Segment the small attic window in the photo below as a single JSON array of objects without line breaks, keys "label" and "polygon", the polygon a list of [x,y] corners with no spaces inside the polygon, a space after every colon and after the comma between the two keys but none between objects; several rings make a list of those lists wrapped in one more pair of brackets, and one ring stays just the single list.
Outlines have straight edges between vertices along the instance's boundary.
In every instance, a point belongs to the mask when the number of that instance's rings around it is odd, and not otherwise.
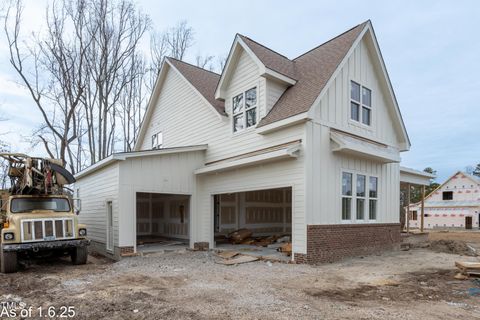
[{"label": "small attic window", "polygon": [[442,200],[453,200],[453,191],[444,191],[442,194]]},{"label": "small attic window", "polygon": [[152,149],[161,149],[163,146],[163,134],[162,132],[158,132],[158,133],[152,135]]},{"label": "small attic window", "polygon": [[232,98],[233,132],[237,132],[256,125],[257,121],[257,88],[255,87],[237,95]]},{"label": "small attic window", "polygon": [[350,113],[350,119],[359,122],[370,127],[371,123],[371,117],[372,109],[371,111],[372,94],[371,90],[351,80],[351,90]]}]

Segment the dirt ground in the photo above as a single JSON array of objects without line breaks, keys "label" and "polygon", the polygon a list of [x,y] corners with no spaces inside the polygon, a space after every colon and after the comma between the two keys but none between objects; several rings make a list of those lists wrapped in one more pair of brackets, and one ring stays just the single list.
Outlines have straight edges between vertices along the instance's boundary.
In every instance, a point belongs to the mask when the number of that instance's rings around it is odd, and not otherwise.
[{"label": "dirt ground", "polygon": [[453,254],[439,253],[426,249],[415,249],[408,251],[388,252],[384,254],[350,259],[337,263],[315,266],[273,263],[261,261],[233,266],[216,264],[218,257],[212,252],[167,253],[142,257],[126,258],[116,263],[100,258],[90,257],[87,266],[73,266],[66,260],[58,259],[32,265],[16,274],[0,275],[0,298],[2,302],[15,301],[34,308],[54,306],[59,311],[61,306],[74,306],[77,319],[293,319],[469,319],[480,318],[480,296],[470,296],[469,290],[480,288],[480,282],[471,279],[462,281],[454,279],[455,271],[454,260],[479,261],[477,257],[464,257]]}]

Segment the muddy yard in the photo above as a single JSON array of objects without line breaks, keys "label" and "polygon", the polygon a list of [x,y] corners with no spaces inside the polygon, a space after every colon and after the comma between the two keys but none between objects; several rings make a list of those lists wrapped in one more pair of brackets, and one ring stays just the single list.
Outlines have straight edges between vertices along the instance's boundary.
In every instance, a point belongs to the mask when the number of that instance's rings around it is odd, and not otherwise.
[{"label": "muddy yard", "polygon": [[233,266],[217,265],[218,256],[211,252],[196,252],[170,253],[128,258],[116,263],[92,256],[87,266],[73,266],[66,260],[55,260],[32,265],[17,274],[0,276],[0,294],[2,302],[11,301],[22,302],[27,306],[47,308],[53,306],[58,310],[63,306],[73,306],[77,319],[291,319],[469,319],[480,318],[480,296],[474,296],[468,291],[480,287],[480,282],[475,280],[455,280],[454,260],[477,261],[476,257],[464,257],[453,254],[433,252],[427,249],[416,249],[408,251],[387,252],[381,255],[350,259],[338,263],[314,266],[272,263],[260,261]]}]

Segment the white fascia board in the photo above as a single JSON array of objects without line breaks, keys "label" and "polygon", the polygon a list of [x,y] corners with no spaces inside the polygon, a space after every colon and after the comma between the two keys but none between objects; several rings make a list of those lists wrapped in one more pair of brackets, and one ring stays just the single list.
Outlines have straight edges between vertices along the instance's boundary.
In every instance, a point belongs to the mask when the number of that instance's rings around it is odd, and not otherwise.
[{"label": "white fascia board", "polygon": [[220,114],[212,104],[203,96],[193,84],[188,81],[180,71],[167,59],[166,61],[171,68],[171,69],[175,70],[181,79],[184,80],[188,87],[190,87],[201,99],[205,104],[209,107],[210,111],[215,113],[217,117],[221,119],[225,117],[227,115],[225,114]]},{"label": "white fascia board", "polygon": [[264,73],[260,74],[263,76],[267,78],[271,78],[276,79],[276,80],[289,85],[295,85],[297,81],[276,71],[265,67],[264,69]]},{"label": "white fascia board", "polygon": [[287,127],[309,120],[308,113],[309,112],[304,112],[288,118],[260,127],[257,127],[255,130],[256,133],[261,134],[265,134],[279,130],[284,128]]},{"label": "white fascia board", "polygon": [[202,174],[211,173],[235,169],[243,167],[250,166],[266,162],[269,162],[282,159],[295,158],[299,157],[300,148],[300,144],[295,144],[295,145],[279,150],[274,151],[262,154],[230,161],[223,162],[200,168],[194,171],[195,174]]},{"label": "white fascia board", "polygon": [[141,145],[143,142],[145,134],[153,112],[154,107],[154,103],[157,99],[160,92],[160,88],[162,84],[166,74],[167,70],[165,69],[171,65],[166,63],[165,57],[162,62],[162,65],[154,85],[154,89],[150,96],[148,101],[146,110],[139,132],[138,138],[135,144],[134,149],[136,151],[140,150]]},{"label": "white fascia board", "polygon": [[153,150],[139,151],[119,153],[113,154],[106,158],[98,162],[75,175],[76,180],[77,179],[81,178],[113,163],[119,161],[123,161],[130,158],[153,156],[171,154],[188,152],[203,151],[208,149],[208,145],[196,145],[198,146],[193,146],[170,148]]},{"label": "white fascia board", "polygon": [[394,150],[388,147],[383,147],[377,146],[372,143],[365,141],[359,140],[352,137],[343,137],[339,134],[331,132],[330,139],[337,145],[333,145],[331,149],[334,152],[341,152],[358,156],[365,158],[372,159],[384,163],[400,162],[400,157],[398,153],[398,150]]},{"label": "white fascia board", "polygon": [[90,166],[74,175],[75,179],[79,180],[78,179],[83,177],[98,170],[111,164],[114,162],[118,161],[118,159],[116,159],[114,155],[110,155],[110,156]]},{"label": "white fascia board", "polygon": [[402,172],[414,175],[431,179],[436,178],[436,175],[427,172],[416,170],[414,169],[401,166],[400,167],[400,171],[402,174]]}]

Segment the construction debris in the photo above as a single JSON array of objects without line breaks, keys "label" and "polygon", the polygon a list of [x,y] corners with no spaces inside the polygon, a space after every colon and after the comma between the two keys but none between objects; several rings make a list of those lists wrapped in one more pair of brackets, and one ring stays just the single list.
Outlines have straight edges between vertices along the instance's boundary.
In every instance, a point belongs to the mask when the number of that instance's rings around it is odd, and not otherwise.
[{"label": "construction debris", "polygon": [[290,256],[292,252],[292,244],[293,243],[289,242],[284,244],[277,250],[287,255],[288,256]]},{"label": "construction debris", "polygon": [[242,243],[244,240],[251,237],[253,233],[251,230],[247,229],[240,229],[238,230],[233,232],[228,235],[228,237],[233,243],[238,244]]},{"label": "construction debris", "polygon": [[462,275],[471,276],[480,276],[480,262],[461,262],[457,261],[456,260],[455,265],[460,271]]},{"label": "construction debris", "polygon": [[257,257],[246,255],[241,254],[237,252],[229,251],[223,251],[216,254],[220,257],[224,259],[217,261],[217,263],[225,265],[234,265],[251,262],[259,260],[259,257]]},{"label": "construction debris", "polygon": [[230,259],[238,255],[239,253],[240,252],[232,251],[221,251],[217,253],[218,256],[224,259]]},{"label": "construction debris", "polygon": [[463,241],[457,240],[445,240],[435,240],[430,242],[430,247],[432,251],[439,252],[447,253],[456,254],[467,256],[477,256],[477,252],[470,246]]}]

